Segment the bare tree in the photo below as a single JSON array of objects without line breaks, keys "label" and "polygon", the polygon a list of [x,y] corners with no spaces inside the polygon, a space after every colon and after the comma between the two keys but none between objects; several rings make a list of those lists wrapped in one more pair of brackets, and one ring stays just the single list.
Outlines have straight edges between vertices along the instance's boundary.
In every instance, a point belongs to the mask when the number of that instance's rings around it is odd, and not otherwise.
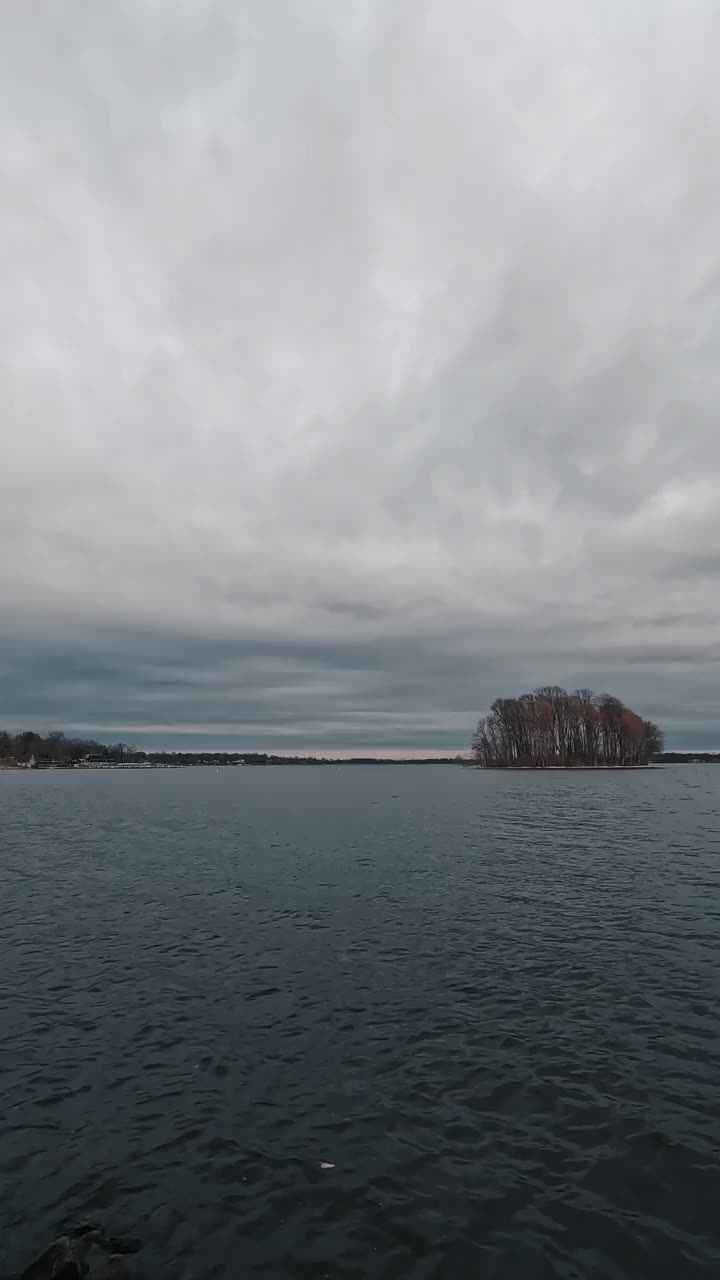
[{"label": "bare tree", "polygon": [[492,705],[489,715],[480,721],[473,737],[473,753],[478,763],[485,767],[609,766],[646,765],[662,748],[662,733],[652,722],[644,720],[615,697],[608,694],[596,695],[586,688],[570,694],[558,686],[547,686],[515,698],[498,698]]}]

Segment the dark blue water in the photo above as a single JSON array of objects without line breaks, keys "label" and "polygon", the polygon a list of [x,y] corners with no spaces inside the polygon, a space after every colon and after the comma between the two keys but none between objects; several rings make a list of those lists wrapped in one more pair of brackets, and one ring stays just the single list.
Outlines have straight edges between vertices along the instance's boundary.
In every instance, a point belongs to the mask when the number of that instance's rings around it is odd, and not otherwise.
[{"label": "dark blue water", "polygon": [[456,767],[414,767],[0,774],[0,1274],[27,1263],[63,1225],[89,1217],[144,1239],[140,1260],[148,1277],[413,1277],[628,1277],[711,1276],[720,1268],[720,767],[701,766],[622,774],[483,774]]}]

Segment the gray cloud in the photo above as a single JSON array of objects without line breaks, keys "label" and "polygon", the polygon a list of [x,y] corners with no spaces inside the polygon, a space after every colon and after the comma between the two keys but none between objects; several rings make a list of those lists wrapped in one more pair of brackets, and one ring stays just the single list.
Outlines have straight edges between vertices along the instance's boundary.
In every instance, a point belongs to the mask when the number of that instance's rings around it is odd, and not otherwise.
[{"label": "gray cloud", "polygon": [[0,391],[2,395],[0,719],[10,726],[88,725],[143,741],[322,747],[458,749],[493,696],[548,679],[609,687],[664,723],[676,745],[717,743],[720,630],[716,327],[720,295],[719,183],[720,93],[714,68],[720,13],[713,0],[636,0],[621,7],[571,0],[540,7],[531,0],[345,0],[145,0],[7,2],[0,13]]}]

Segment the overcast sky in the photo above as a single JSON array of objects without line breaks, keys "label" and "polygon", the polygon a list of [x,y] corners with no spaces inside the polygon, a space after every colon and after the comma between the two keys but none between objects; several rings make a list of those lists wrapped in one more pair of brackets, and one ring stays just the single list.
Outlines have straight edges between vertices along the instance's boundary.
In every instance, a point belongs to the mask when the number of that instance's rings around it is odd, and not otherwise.
[{"label": "overcast sky", "polygon": [[0,726],[81,730],[143,744],[292,749],[462,749],[492,698],[550,681],[611,690],[665,726],[670,746],[720,746],[720,4],[715,0],[72,0],[3,0],[0,20]]}]

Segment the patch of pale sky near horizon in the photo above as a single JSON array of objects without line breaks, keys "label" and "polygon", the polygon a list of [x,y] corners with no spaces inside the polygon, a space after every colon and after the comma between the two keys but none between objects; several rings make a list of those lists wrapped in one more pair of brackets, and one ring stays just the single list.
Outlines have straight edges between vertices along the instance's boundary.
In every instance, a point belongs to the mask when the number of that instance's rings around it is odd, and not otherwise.
[{"label": "patch of pale sky near horizon", "polygon": [[685,742],[714,734],[720,621],[716,332],[720,299],[719,185],[720,93],[714,70],[720,15],[714,3],[427,0],[335,4],[325,0],[28,4],[10,0],[0,12],[0,391],[3,403],[0,484],[1,714],[6,723],[130,725],[139,741],[149,726],[227,727],[227,739],[353,747],[364,710],[363,744],[462,748],[478,714],[496,694],[548,679],[611,686]]}]

